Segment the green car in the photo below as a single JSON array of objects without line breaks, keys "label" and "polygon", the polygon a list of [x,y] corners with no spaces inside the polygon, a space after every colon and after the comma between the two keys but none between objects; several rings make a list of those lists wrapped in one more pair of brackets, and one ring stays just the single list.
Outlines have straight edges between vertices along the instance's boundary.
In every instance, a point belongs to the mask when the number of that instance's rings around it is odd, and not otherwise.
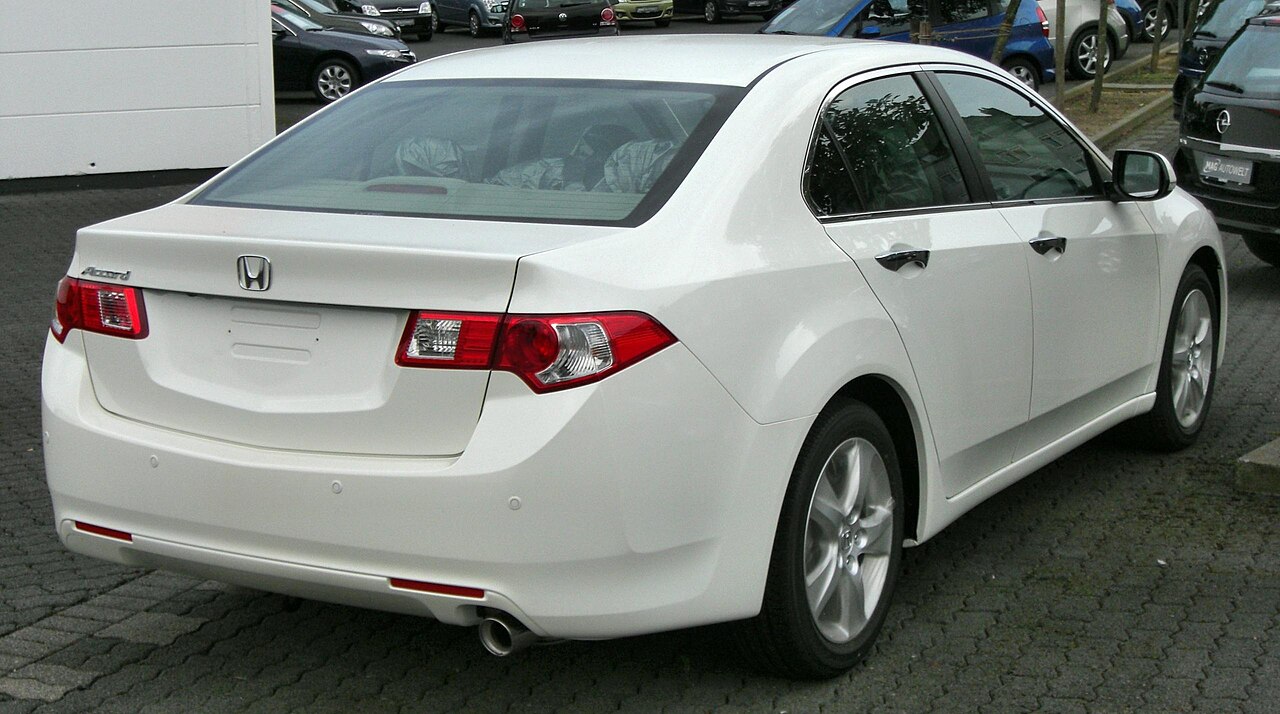
[{"label": "green car", "polygon": [[618,22],[653,21],[657,27],[666,27],[670,25],[673,14],[673,0],[622,0],[611,5]]}]

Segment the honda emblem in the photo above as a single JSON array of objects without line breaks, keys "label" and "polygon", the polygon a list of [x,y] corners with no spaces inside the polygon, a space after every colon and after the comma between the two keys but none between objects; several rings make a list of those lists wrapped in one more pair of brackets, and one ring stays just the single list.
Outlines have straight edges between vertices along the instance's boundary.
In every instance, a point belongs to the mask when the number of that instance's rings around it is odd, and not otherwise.
[{"label": "honda emblem", "polygon": [[239,284],[242,289],[252,291],[265,291],[270,287],[271,271],[271,263],[266,257],[250,255],[243,255],[238,258],[238,270]]}]

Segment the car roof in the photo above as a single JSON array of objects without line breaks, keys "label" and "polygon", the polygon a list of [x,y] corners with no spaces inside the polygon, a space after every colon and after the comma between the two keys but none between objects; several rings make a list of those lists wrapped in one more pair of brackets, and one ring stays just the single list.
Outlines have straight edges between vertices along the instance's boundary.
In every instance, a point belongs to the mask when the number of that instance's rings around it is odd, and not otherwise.
[{"label": "car roof", "polygon": [[849,68],[849,74],[877,67],[916,62],[956,62],[973,65],[976,60],[956,51],[903,43],[804,36],[754,35],[694,35],[690,34],[571,39],[527,43],[465,51],[423,61],[397,73],[385,81],[409,81],[427,79],[587,79],[680,82],[746,87],[776,66],[805,55],[831,52],[831,60]]}]

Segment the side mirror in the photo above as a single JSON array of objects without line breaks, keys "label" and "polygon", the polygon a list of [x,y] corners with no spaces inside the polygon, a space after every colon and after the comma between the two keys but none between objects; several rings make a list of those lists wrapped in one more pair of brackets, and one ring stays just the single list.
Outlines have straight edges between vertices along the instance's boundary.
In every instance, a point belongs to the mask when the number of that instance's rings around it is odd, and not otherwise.
[{"label": "side mirror", "polygon": [[1130,150],[1119,150],[1114,155],[1112,180],[1113,200],[1157,200],[1170,194],[1173,188],[1174,170],[1168,159],[1157,152]]},{"label": "side mirror", "polygon": [[881,37],[881,31],[878,25],[868,25],[857,33],[857,38],[868,39],[875,39]]}]

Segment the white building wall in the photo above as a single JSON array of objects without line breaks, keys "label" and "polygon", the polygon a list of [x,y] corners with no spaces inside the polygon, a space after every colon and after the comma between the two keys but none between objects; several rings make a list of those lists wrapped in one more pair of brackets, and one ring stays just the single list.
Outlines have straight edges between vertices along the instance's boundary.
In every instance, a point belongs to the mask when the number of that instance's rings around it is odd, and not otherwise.
[{"label": "white building wall", "polygon": [[57,2],[0,0],[0,179],[227,166],[275,135],[269,0],[61,0]]}]

